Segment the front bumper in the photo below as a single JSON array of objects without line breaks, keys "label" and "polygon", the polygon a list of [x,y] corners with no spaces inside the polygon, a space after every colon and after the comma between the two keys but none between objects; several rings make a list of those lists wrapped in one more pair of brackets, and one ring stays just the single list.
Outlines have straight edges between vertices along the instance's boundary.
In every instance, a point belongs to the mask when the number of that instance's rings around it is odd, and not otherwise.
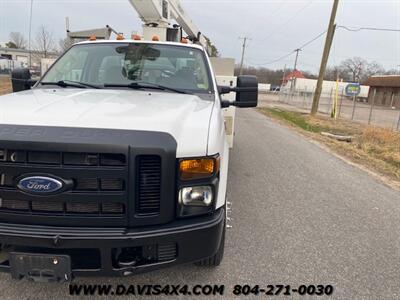
[{"label": "front bumper", "polygon": [[[212,215],[199,217],[188,220],[178,220],[166,225],[142,228],[129,229],[119,228],[88,228],[37,226],[6,224],[0,224],[0,243],[3,249],[13,252],[21,251],[30,253],[70,255],[72,264],[71,269],[73,276],[125,276],[179,264],[194,262],[214,255],[217,251],[221,241],[223,229],[225,225],[225,212],[222,207]],[[136,265],[122,266],[116,263],[116,253],[121,253],[121,249],[145,249],[142,254],[155,247],[161,249],[162,245],[171,245],[175,245],[175,255],[171,255],[171,247],[167,254],[158,254],[159,259],[151,259],[140,262]],[[9,261],[5,260],[0,263],[0,271],[11,272]],[[93,258],[93,253],[98,253],[98,263],[91,262],[90,267],[85,266],[85,259]],[[86,253],[86,258],[80,254]]]}]

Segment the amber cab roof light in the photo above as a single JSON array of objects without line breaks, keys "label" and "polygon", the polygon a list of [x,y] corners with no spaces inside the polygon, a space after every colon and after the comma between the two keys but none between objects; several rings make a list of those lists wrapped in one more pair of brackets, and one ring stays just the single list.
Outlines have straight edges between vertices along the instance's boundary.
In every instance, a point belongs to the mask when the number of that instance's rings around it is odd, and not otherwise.
[{"label": "amber cab roof light", "polygon": [[131,39],[134,40],[141,40],[141,36],[137,34],[132,34]]}]

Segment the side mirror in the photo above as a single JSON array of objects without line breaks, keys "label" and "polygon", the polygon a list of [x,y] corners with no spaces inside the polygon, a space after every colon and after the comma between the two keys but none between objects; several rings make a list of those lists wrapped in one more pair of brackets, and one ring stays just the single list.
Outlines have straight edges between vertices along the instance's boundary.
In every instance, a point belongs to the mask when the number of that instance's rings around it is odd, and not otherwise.
[{"label": "side mirror", "polygon": [[222,107],[225,108],[230,106],[234,106],[242,108],[255,107],[258,105],[258,81],[256,76],[244,75],[242,76],[238,76],[237,80],[237,84],[235,88],[225,87],[219,87],[219,94],[225,94],[231,92],[236,92],[236,98],[235,102],[222,101]]},{"label": "side mirror", "polygon": [[31,75],[29,69],[23,68],[17,68],[19,69],[14,69],[12,72],[11,77],[13,92],[17,92],[31,89],[31,86],[35,84],[37,82],[32,80],[31,79]]},{"label": "side mirror", "polygon": [[258,103],[258,81],[256,76],[239,76],[237,79],[237,86],[235,106],[240,107],[257,107]]}]

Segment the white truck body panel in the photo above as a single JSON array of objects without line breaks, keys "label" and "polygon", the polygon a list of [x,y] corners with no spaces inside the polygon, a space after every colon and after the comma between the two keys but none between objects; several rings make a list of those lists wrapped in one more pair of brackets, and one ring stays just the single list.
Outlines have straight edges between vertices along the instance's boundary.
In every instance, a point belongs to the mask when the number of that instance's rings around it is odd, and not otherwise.
[{"label": "white truck body panel", "polygon": [[[235,127],[235,123],[236,107],[232,106],[223,109],[223,114],[225,122],[226,137],[228,142],[229,148],[233,148],[234,142]],[[225,86],[236,87],[236,76],[217,76],[216,80],[218,85]],[[236,93],[232,92],[228,94],[222,95],[222,99],[232,102],[236,100],[235,99]]]},{"label": "white truck body panel", "polygon": [[[235,60],[231,58],[224,58],[212,57],[210,59],[214,73],[216,76],[217,85],[221,86],[225,86],[236,87],[236,83],[237,79],[234,75],[235,64]],[[233,148],[235,129],[235,119],[236,109],[233,105],[231,107],[223,109],[223,113],[225,122],[226,137],[230,148]],[[232,102],[236,100],[235,99],[236,93],[231,92],[231,93],[223,95],[222,99]]]},{"label": "white truck body panel", "polygon": [[202,100],[198,96],[161,92],[151,92],[123,90],[114,90],[72,89],[35,89],[2,96],[1,101],[0,120],[1,124],[74,127],[120,129],[167,132],[175,138],[178,144],[177,157],[184,157],[205,156],[207,152],[208,129],[214,102]]}]

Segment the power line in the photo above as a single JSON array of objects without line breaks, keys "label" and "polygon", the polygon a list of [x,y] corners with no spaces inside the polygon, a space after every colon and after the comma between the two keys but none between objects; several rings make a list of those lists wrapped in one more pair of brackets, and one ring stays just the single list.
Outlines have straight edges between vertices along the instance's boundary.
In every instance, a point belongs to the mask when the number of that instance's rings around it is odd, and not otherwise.
[{"label": "power line", "polygon": [[278,62],[282,60],[296,52],[298,51],[296,50],[301,50],[315,41],[324,35],[327,31],[326,29],[325,31],[319,34],[315,37],[310,40],[302,45],[303,46],[299,47],[291,52],[277,59],[264,63],[254,64],[257,66],[259,66],[271,64]]},{"label": "power line", "polygon": [[290,56],[294,53],[296,52],[294,51],[291,52],[279,58],[268,62],[257,64],[254,65],[259,66],[260,66],[272,64],[280,61]]},{"label": "power line", "polygon": [[311,5],[314,1],[315,0],[311,0],[299,10],[290,18],[286,21],[278,26],[274,27],[274,30],[272,30],[271,34],[270,34],[264,38],[259,41],[260,42],[262,42],[268,39],[272,36],[276,34],[277,33],[277,29],[282,28],[288,24],[294,19],[303,11]]},{"label": "power line", "polygon": [[366,27],[355,28],[351,28],[346,26],[340,25],[341,26],[337,26],[337,28],[341,28],[346,30],[349,31],[353,32],[357,32],[365,30],[372,31],[378,31],[395,32],[400,32],[400,29],[384,28]]},{"label": "power line", "polygon": [[[266,16],[263,17],[267,19],[272,16],[274,15],[275,17],[279,15],[278,12],[280,12],[285,5],[287,4],[287,0],[280,0],[282,1],[276,3],[279,3],[278,7],[274,11],[271,7],[270,12],[271,13]],[[249,22],[249,26],[245,26],[245,29],[242,28],[242,33],[247,35],[250,33],[249,28],[250,26],[254,26],[254,24],[250,24]],[[248,42],[248,47],[251,43],[252,42]],[[252,29],[251,33],[253,31]],[[228,0],[227,2],[229,2]]]},{"label": "power line", "polygon": [[299,48],[299,49],[303,49],[304,48],[315,41],[321,37],[328,32],[327,31],[326,29],[325,31],[321,33],[311,40],[307,42],[300,47]]},{"label": "power line", "polygon": [[[400,29],[382,28],[369,27],[351,28],[342,25],[338,25],[337,28],[341,28],[352,32],[358,32],[363,30],[376,31],[396,32],[400,32]],[[260,66],[272,64],[280,61],[290,56],[295,53],[297,49],[293,51],[289,53],[274,60],[269,61],[264,63],[260,63],[254,64],[252,65],[259,66]],[[317,35],[317,36],[305,43],[300,47],[298,49],[301,50],[315,41],[327,33],[327,29],[325,31]],[[305,7],[302,8],[305,9]],[[312,3],[307,3],[310,4]]]}]

